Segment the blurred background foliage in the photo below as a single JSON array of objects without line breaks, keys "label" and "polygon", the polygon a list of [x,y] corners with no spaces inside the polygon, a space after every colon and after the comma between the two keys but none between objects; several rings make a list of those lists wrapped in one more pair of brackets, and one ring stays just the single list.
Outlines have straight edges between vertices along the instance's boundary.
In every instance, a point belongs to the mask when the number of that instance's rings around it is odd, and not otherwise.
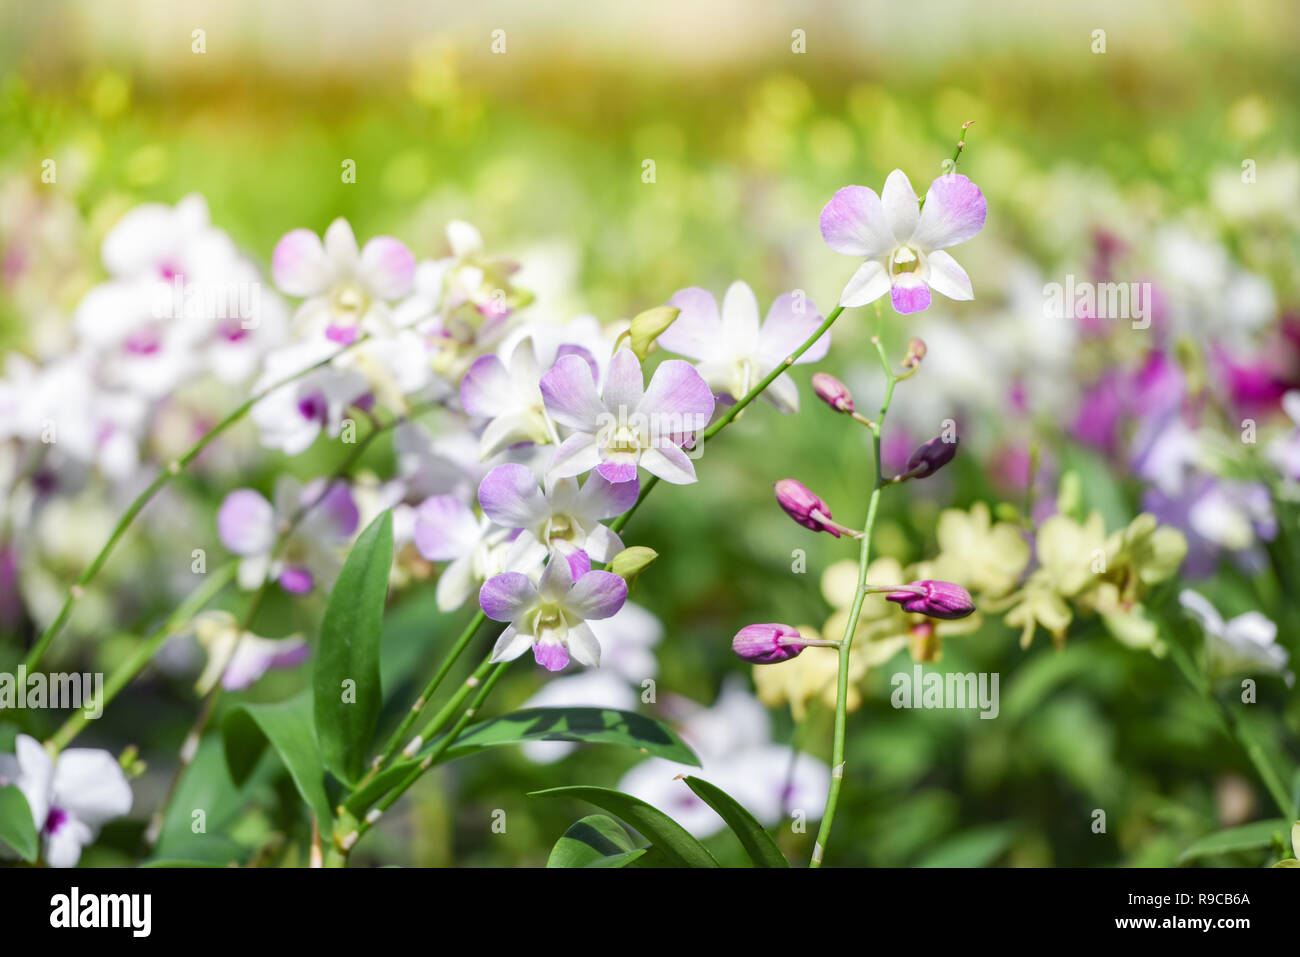
[{"label": "blurred background foliage", "polygon": [[[215,221],[264,264],[285,231],[347,216],[360,236],[391,232],[422,257],[440,253],[447,219],[474,221],[492,248],[542,265],[519,283],[538,292],[536,311],[627,318],[691,284],[719,292],[736,277],[753,284],[762,303],[794,287],[829,309],[852,266],[821,243],[816,216],[835,188],[852,182],[877,187],[899,166],[920,190],[952,152],[963,121],[975,120],[961,167],[989,197],[990,227],[963,259],[977,290],[997,297],[1007,247],[1050,271],[1068,259],[1060,236],[1095,213],[1061,185],[1100,181],[1154,218],[1175,210],[1207,211],[1211,179],[1239,171],[1243,158],[1294,155],[1300,142],[1300,10],[1294,3],[1092,3],[1067,10],[1036,3],[663,3],[597,11],[584,4],[4,3],[0,34],[0,175],[58,192],[82,223],[61,251],[53,312],[67,313],[99,273],[97,240],[133,204],[203,193]],[[947,642],[943,670],[1001,673],[1001,717],[983,722],[971,711],[896,711],[889,705],[888,665],[871,675],[864,705],[851,719],[848,768],[833,864],[1169,865],[1200,834],[1269,812],[1248,762],[1168,661],[1126,649],[1097,629],[1077,629],[1062,652],[1043,639],[1022,652],[1012,631],[993,620],[976,634]],[[663,556],[631,594],[666,623],[658,690],[710,703],[726,674],[749,675],[729,651],[730,635],[747,621],[822,622],[828,610],[816,583],[826,565],[856,553],[851,543],[805,533],[772,506],[771,482],[795,474],[855,522],[872,469],[865,434],[814,403],[803,372],[801,415],[752,409],[702,458],[700,486],[659,489],[626,536]],[[405,864],[540,865],[561,832],[588,808],[525,798],[527,790],[573,782],[614,786],[633,757],[596,747],[543,767],[512,752],[483,754],[428,775],[358,857]],[[83,741],[116,749],[133,742],[156,765],[140,786],[160,788],[195,707],[188,685],[150,675],[114,705],[114,721],[90,727]],[[879,532],[880,550],[910,561],[928,554],[939,508],[1015,497],[976,458],[964,458],[925,488],[890,490]],[[412,589],[393,612],[386,669],[398,710],[461,622],[433,610],[431,588]],[[1226,244],[1294,304],[1298,288],[1296,239],[1215,222]],[[840,320],[826,369],[853,383],[869,381],[875,313],[862,309]],[[63,661],[108,668],[167,608],[144,595],[124,631],[66,645]],[[1262,605],[1283,618],[1282,642],[1295,651],[1295,611],[1267,586],[1226,570],[1210,590],[1228,613]],[[29,306],[0,297],[0,346],[39,354],[58,350],[59,330],[33,325]],[[1262,687],[1257,734],[1294,756],[1300,709],[1278,682]],[[303,820],[231,799],[232,831],[248,846],[303,833]],[[1084,494],[1129,518],[1137,512],[1137,487],[1099,467],[1090,472]],[[292,462],[270,455],[240,483],[266,487],[280,469],[313,475],[332,467],[328,448]],[[126,547],[113,559],[114,576],[173,575],[176,559]],[[263,635],[302,629],[322,608],[280,600],[258,619]],[[116,863],[139,833],[116,823],[84,862]],[[500,688],[495,709],[518,704],[539,685],[532,669],[515,668]],[[304,672],[272,673],[245,697],[275,701],[302,686]],[[825,758],[831,714],[815,705],[797,741]],[[891,313],[880,330],[898,359],[910,330]],[[191,479],[177,493],[216,505],[223,489]],[[250,786],[293,804],[282,776],[265,774]],[[783,848],[806,859],[813,836],[780,830]],[[43,159],[58,161],[57,185],[38,186]],[[392,452],[380,441],[366,462],[383,472]],[[490,833],[494,808],[507,810],[507,834]],[[723,834],[709,842],[725,860],[738,854]],[[791,573],[793,550],[807,550],[807,573]],[[776,715],[779,741],[796,733],[785,712]],[[192,29],[206,29],[206,54],[192,53]],[[492,30],[505,29],[506,54],[491,54]],[[806,54],[791,52],[793,30],[806,30]],[[1092,53],[1094,29],[1106,29],[1106,54]],[[1091,831],[1095,808],[1107,811],[1106,834]],[[356,183],[339,181],[345,159],[356,161]],[[956,321],[964,307],[943,301],[937,308]],[[216,545],[211,523],[192,533]],[[1259,863],[1253,854],[1209,861]]]}]

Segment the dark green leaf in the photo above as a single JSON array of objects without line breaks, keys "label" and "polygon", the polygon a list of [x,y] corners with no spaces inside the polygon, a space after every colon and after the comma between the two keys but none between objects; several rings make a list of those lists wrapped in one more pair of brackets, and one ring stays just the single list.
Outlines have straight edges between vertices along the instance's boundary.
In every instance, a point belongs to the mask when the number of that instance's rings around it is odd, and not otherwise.
[{"label": "dark green leaf", "polygon": [[222,728],[226,762],[233,780],[241,785],[252,772],[269,741],[288,771],[299,793],[317,818],[322,834],[328,834],[333,815],[325,790],[325,772],[313,723],[312,699],[308,691],[284,702],[272,704],[245,704],[234,709],[225,718]]},{"label": "dark green leaf", "polygon": [[756,867],[789,868],[789,864],[773,840],[748,810],[715,785],[694,776],[687,776],[684,781],[696,795],[713,809],[727,824],[740,841],[749,858]]},{"label": "dark green leaf", "polygon": [[[649,717],[616,709],[585,707],[525,709],[467,727],[439,759],[441,763],[470,755],[488,748],[542,740],[559,740],[586,743],[604,743],[630,747],[644,754],[698,767],[701,763],[692,750],[667,726]],[[358,816],[364,814],[371,804],[395,785],[424,757],[436,749],[437,741],[428,743],[414,758],[394,763],[346,801],[347,810]]]},{"label": "dark green leaf", "polygon": [[39,849],[38,833],[27,800],[16,785],[8,785],[0,789],[0,841],[7,845],[20,855],[26,861],[31,862],[36,859]]},{"label": "dark green leaf", "polygon": [[606,815],[590,815],[573,824],[556,843],[548,859],[547,868],[606,867],[623,867],[645,854],[646,848],[636,846],[622,825]]},{"label": "dark green leaf", "polygon": [[369,525],[352,547],[331,594],[322,625],[313,678],[315,724],[324,766],[346,781],[354,782],[361,774],[382,701],[379,658],[384,609],[393,550],[392,513],[386,510]]},{"label": "dark green leaf", "polygon": [[700,842],[664,813],[636,798],[611,789],[585,786],[555,788],[531,793],[530,796],[551,796],[570,797],[586,801],[617,816],[629,824],[652,842],[655,850],[674,866],[710,868],[718,867],[717,863]]},{"label": "dark green leaf", "polygon": [[1283,841],[1291,826],[1291,821],[1279,818],[1257,822],[1216,832],[1199,839],[1186,849],[1179,857],[1180,863],[1204,856],[1264,848],[1270,845],[1276,837]]}]

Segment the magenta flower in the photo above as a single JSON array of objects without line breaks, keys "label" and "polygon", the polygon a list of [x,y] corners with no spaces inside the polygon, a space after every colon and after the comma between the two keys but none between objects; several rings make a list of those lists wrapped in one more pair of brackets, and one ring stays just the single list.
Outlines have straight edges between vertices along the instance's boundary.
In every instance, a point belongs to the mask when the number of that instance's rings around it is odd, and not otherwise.
[{"label": "magenta flower", "polygon": [[956,173],[940,176],[931,183],[922,209],[906,175],[897,169],[890,173],[880,196],[868,188],[854,185],[840,189],[822,211],[820,222],[823,238],[833,250],[865,260],[841,293],[840,306],[851,307],[868,304],[888,292],[896,313],[909,314],[925,310],[931,303],[931,289],[953,300],[972,300],[971,280],[959,264],[944,250],[973,238],[984,225],[988,206],[979,188],[965,176]]},{"label": "magenta flower", "polygon": [[807,645],[795,627],[777,623],[761,623],[745,626],[735,635],[732,646],[735,653],[745,661],[757,664],[779,663],[795,657],[802,652]]},{"label": "magenta flower", "polygon": [[795,479],[788,478],[774,482],[774,490],[778,504],[797,523],[814,531],[826,531],[838,538],[844,533],[856,538],[861,538],[861,533],[846,527],[834,521],[829,507],[825,501]]},{"label": "magenta flower", "polygon": [[811,381],[815,394],[828,406],[834,411],[848,414],[852,414],[856,411],[850,391],[841,381],[827,373],[819,372],[812,376]]},{"label": "magenta flower", "polygon": [[949,620],[965,618],[976,610],[971,595],[963,588],[950,582],[922,580],[900,586],[900,590],[886,594],[886,599],[900,604],[904,611],[925,615],[934,618]]},{"label": "magenta flower", "polygon": [[[760,326],[758,303],[750,286],[738,280],[727,289],[720,311],[714,295],[696,286],[677,291],[668,303],[681,311],[674,323],[656,339],[662,348],[698,361],[697,369],[714,392],[740,399],[773,370],[784,366],[785,360],[816,331],[823,319],[811,302],[788,294],[777,297]],[[798,411],[798,390],[789,374],[781,374],[761,395],[783,413]],[[830,346],[830,334],[823,334],[794,364],[814,363],[824,358]]]},{"label": "magenta flower", "polygon": [[958,439],[954,436],[950,442],[942,435],[926,442],[912,453],[898,479],[909,478],[925,478],[937,471],[954,459],[958,448]]},{"label": "magenta flower", "polygon": [[543,491],[531,469],[519,464],[506,464],[494,468],[479,485],[478,498],[484,514],[499,526],[509,529],[522,529],[538,541],[566,556],[581,550],[598,562],[608,562],[625,547],[618,535],[600,521],[623,514],[635,503],[639,490],[638,481],[611,483],[598,472],[589,476],[581,487],[575,478],[550,480]]},{"label": "magenta flower", "polygon": [[628,349],[620,349],[610,361],[602,391],[598,393],[589,362],[575,355],[563,355],[541,379],[540,387],[547,409],[554,421],[573,432],[558,447],[549,469],[551,478],[572,478],[594,469],[612,484],[636,480],[638,464],[665,481],[680,485],[697,481],[693,465],[681,447],[709,422],[715,401],[707,383],[689,363],[681,360],[667,360],[660,364],[646,387],[639,359]]},{"label": "magenta flower", "polygon": [[627,597],[627,583],[617,575],[602,571],[588,571],[575,581],[570,562],[557,555],[549,561],[536,586],[527,575],[514,572],[499,574],[485,582],[480,592],[480,604],[485,614],[494,620],[510,623],[497,640],[490,659],[495,662],[513,660],[532,647],[536,662],[552,672],[562,670],[569,662],[570,655],[583,665],[599,666],[600,644],[586,621],[609,618],[621,609]]}]

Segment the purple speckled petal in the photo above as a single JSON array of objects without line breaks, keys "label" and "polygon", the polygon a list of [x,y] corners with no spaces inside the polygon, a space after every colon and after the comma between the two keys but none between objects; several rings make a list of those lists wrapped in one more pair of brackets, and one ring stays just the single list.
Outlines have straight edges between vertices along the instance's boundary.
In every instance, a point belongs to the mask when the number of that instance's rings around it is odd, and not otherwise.
[{"label": "purple speckled petal", "polygon": [[261,494],[251,489],[238,489],[228,494],[219,509],[217,517],[217,526],[220,540],[227,549],[236,555],[252,555],[266,553],[271,549],[275,536],[273,507]]},{"label": "purple speckled petal", "polygon": [[825,206],[819,219],[824,240],[836,252],[871,259],[882,257],[895,243],[880,197],[871,189],[857,185],[842,187]]},{"label": "purple speckled petal", "polygon": [[417,509],[414,530],[414,542],[421,555],[429,561],[446,561],[456,559],[467,554],[479,540],[479,524],[470,509],[459,499],[451,495],[437,495],[425,500]]},{"label": "purple speckled petal", "polygon": [[[759,359],[765,366],[770,368],[782,363],[791,354],[821,325],[823,318],[810,300],[785,294],[774,300],[763,322],[759,337]],[[830,349],[831,340],[829,331],[818,338],[816,342],[797,360],[796,364],[805,364],[822,360]]]},{"label": "purple speckled petal", "polygon": [[476,360],[465,373],[460,386],[460,398],[462,406],[469,415],[484,417],[496,417],[509,409],[512,392],[510,375],[501,359],[494,355],[485,355]]},{"label": "purple speckled petal", "polygon": [[567,355],[558,359],[555,364],[540,380],[540,388],[548,411],[558,424],[581,432],[596,432],[601,417],[606,411],[598,396],[590,368],[584,360],[574,355]]},{"label": "purple speckled petal", "polygon": [[533,650],[536,662],[548,671],[555,672],[563,670],[569,664],[569,656],[565,647],[561,644],[548,642],[540,643],[533,645]]},{"label": "purple speckled petal", "polygon": [[930,186],[912,242],[922,250],[943,249],[970,240],[983,228],[987,215],[987,202],[978,187],[963,174],[948,174],[935,179]]},{"label": "purple speckled petal", "polygon": [[602,396],[603,408],[616,416],[623,410],[627,415],[636,409],[642,398],[644,391],[644,380],[640,362],[629,348],[621,348],[614,354],[607,371]]},{"label": "purple speckled petal", "polygon": [[485,614],[490,618],[497,621],[512,621],[522,612],[537,602],[538,590],[525,575],[515,572],[505,572],[488,579],[480,589],[480,605]]},{"label": "purple speckled petal", "polygon": [[317,295],[325,291],[333,278],[334,270],[319,237],[309,229],[295,229],[282,237],[276,246],[272,255],[272,274],[277,286],[287,294],[302,297]]},{"label": "purple speckled petal", "polygon": [[717,302],[713,295],[706,290],[698,287],[690,287],[677,291],[667,302],[680,310],[678,317],[668,329],[657,338],[658,344],[665,350],[697,360],[707,359],[716,353],[720,334],[720,317]]},{"label": "purple speckled petal", "polygon": [[548,508],[546,499],[539,488],[537,480],[532,471],[524,465],[512,463],[498,466],[491,470],[479,485],[478,500],[485,514],[495,523],[505,528],[527,528],[544,518]]},{"label": "purple speckled petal", "polygon": [[918,277],[914,275],[907,275],[896,278],[891,289],[891,301],[896,312],[905,315],[923,311],[929,307],[931,300],[930,288]]},{"label": "purple speckled petal", "polygon": [[370,239],[361,250],[358,273],[359,277],[368,290],[378,298],[391,301],[408,295],[412,288],[416,265],[414,256],[403,242],[391,237],[380,236]]},{"label": "purple speckled petal", "polygon": [[618,575],[603,571],[589,571],[574,583],[565,600],[565,608],[585,620],[610,618],[621,609],[627,597],[627,582]]}]

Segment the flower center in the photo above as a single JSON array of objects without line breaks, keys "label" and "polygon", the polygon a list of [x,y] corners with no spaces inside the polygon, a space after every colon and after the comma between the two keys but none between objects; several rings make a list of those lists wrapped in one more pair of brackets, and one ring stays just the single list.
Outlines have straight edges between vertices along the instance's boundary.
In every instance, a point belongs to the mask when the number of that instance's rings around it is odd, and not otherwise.
[{"label": "flower center", "polygon": [[890,263],[890,271],[891,275],[911,273],[917,271],[920,267],[920,256],[910,247],[902,246],[895,251]]},{"label": "flower center", "polygon": [[343,321],[359,322],[369,308],[370,298],[365,289],[354,279],[337,284],[332,292],[332,309],[336,319]]}]

